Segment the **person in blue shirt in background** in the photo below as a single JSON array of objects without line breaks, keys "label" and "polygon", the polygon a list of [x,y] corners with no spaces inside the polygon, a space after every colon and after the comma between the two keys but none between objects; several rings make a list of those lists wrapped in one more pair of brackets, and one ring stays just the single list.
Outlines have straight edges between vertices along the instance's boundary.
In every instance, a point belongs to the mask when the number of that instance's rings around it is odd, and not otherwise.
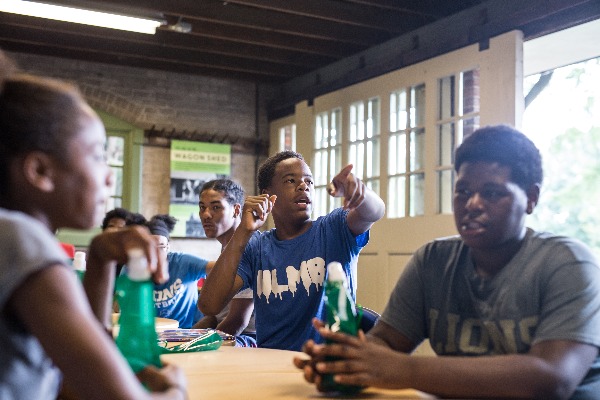
[{"label": "person in blue shirt in background", "polygon": [[177,320],[180,328],[190,328],[203,316],[197,308],[198,294],[197,283],[200,278],[204,278],[214,265],[214,261],[208,261],[190,254],[170,251],[170,235],[177,221],[174,217],[164,214],[158,214],[151,218],[146,225],[156,240],[159,248],[167,254],[169,281],[159,284],[155,284],[154,291],[154,299],[157,316]]}]

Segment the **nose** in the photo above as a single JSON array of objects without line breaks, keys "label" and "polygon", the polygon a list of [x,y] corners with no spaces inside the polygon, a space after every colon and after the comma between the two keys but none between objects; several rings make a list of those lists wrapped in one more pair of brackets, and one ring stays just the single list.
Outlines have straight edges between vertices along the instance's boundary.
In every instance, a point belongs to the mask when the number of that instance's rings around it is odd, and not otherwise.
[{"label": "nose", "polygon": [[470,211],[481,210],[483,207],[484,200],[482,196],[478,192],[474,192],[469,198],[466,204],[466,208]]},{"label": "nose", "polygon": [[199,213],[200,219],[203,220],[209,219],[213,216],[212,215],[207,207],[204,211],[200,210]]},{"label": "nose", "polygon": [[308,191],[309,189],[309,185],[305,181],[301,181],[299,185],[298,186],[298,190],[303,191]]}]

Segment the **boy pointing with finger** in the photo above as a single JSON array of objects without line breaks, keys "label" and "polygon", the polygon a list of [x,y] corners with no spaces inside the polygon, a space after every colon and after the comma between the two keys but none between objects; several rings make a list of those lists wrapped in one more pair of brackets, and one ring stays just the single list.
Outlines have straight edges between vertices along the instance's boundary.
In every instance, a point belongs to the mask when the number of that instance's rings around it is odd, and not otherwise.
[{"label": "boy pointing with finger", "polygon": [[[323,283],[327,275],[326,266],[333,261],[338,261],[343,265],[352,295],[356,293],[356,268],[359,251],[368,243],[370,226],[384,215],[385,207],[383,201],[359,179],[351,173],[351,164],[344,168],[334,178],[330,195],[344,197],[344,206],[316,220],[311,219],[314,185],[311,171],[300,154],[285,150],[269,158],[259,169],[257,178],[260,195],[247,197],[242,212],[242,220],[229,243],[221,254],[205,283],[199,302],[200,310],[207,314],[216,314],[241,289],[252,288],[254,293],[257,341],[258,347],[299,350],[307,339],[318,340],[318,335],[311,323],[313,317],[324,317]],[[275,228],[265,232],[259,232],[269,213],[273,216]]]}]

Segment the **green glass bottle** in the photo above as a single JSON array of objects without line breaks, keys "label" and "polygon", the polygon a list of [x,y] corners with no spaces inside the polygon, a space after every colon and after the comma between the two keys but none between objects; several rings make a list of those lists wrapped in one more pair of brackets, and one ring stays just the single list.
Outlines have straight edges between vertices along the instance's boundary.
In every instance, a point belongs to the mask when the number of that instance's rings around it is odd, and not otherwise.
[{"label": "green glass bottle", "polygon": [[[350,335],[357,336],[359,328],[360,317],[357,314],[356,306],[349,291],[346,276],[342,266],[339,262],[330,262],[327,268],[328,277],[325,286],[325,293],[326,323],[329,329],[335,332],[341,332]],[[335,382],[332,374],[325,374],[322,378],[322,385],[321,390],[328,392],[338,392],[349,394],[360,392],[364,387],[351,385],[342,385]],[[326,360],[335,360],[336,358],[330,358]]]},{"label": "green glass bottle", "polygon": [[161,366],[160,356],[161,350],[158,345],[155,327],[155,313],[153,297],[153,284],[150,278],[150,273],[147,267],[147,260],[141,249],[133,249],[128,252],[127,274],[119,277],[116,287],[116,294],[121,310],[119,321],[119,333],[116,340],[116,344],[134,372],[138,372],[148,365]]}]

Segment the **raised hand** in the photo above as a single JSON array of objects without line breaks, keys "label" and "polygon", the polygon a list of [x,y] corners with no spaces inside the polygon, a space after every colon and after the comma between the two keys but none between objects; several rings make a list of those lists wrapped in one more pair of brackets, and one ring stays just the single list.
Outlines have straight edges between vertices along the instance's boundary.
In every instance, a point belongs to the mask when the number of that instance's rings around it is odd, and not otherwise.
[{"label": "raised hand", "polygon": [[275,195],[262,194],[260,195],[247,197],[243,206],[241,226],[249,231],[255,231],[261,227],[266,221],[268,215],[271,211],[275,203],[276,199]]},{"label": "raised hand", "polygon": [[328,186],[328,193],[334,197],[344,197],[344,201],[343,208],[353,210],[362,204],[365,199],[365,194],[366,188],[363,182],[353,174],[351,172],[354,165],[350,164],[345,167],[333,178],[331,183]]}]

